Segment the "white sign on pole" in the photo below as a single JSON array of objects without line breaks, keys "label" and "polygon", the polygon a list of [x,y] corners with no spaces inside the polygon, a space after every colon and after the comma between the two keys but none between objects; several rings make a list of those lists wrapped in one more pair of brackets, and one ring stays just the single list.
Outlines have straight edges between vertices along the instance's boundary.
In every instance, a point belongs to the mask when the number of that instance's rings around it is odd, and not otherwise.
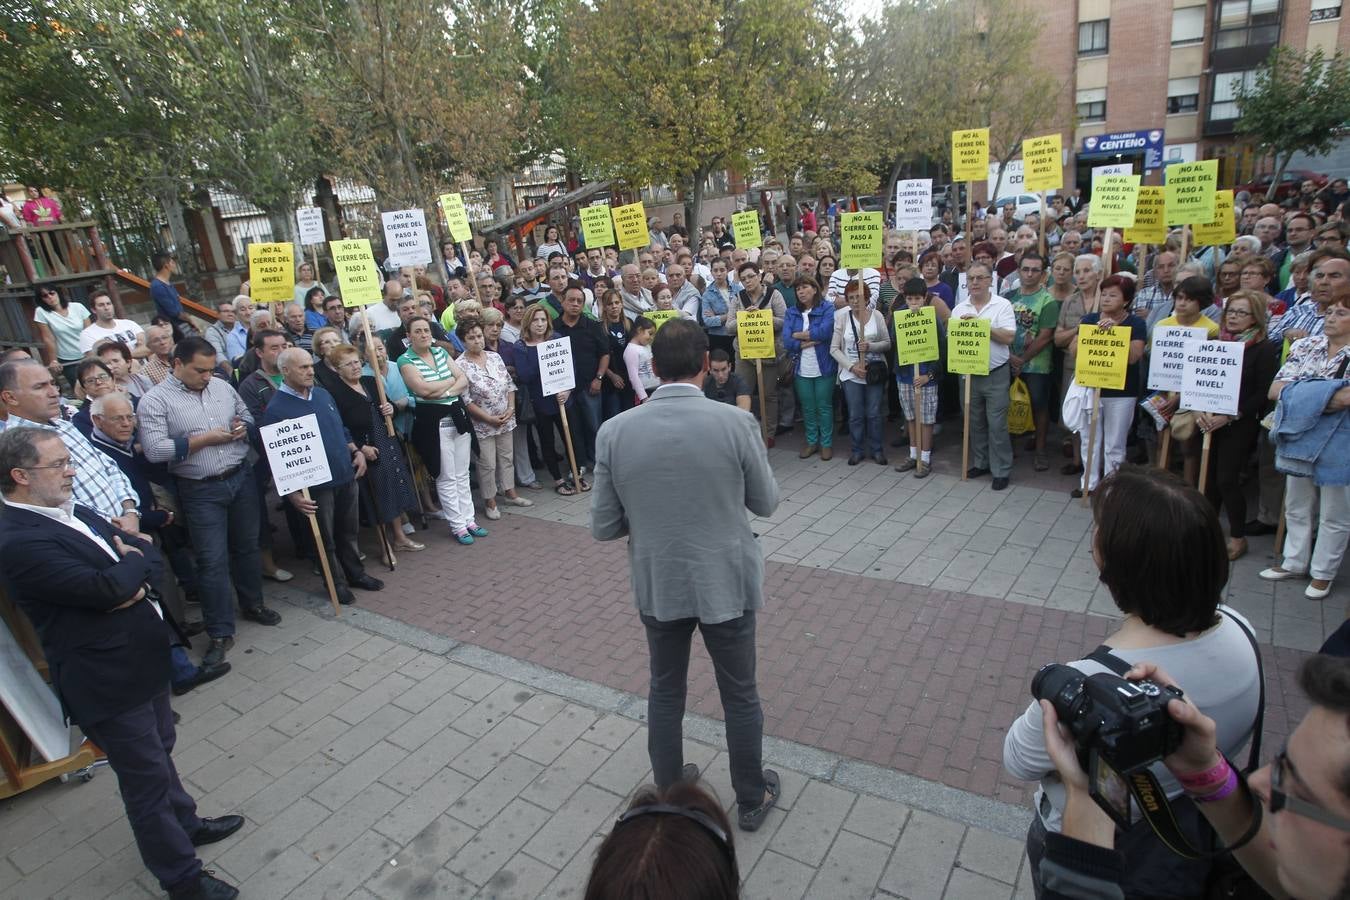
[{"label": "white sign on pole", "polygon": [[896,185],[896,229],[904,229],[927,230],[932,223],[932,178],[899,180]]},{"label": "white sign on pole", "polygon": [[1133,174],[1133,168],[1131,163],[1122,163],[1120,164],[1110,164],[1091,168],[1091,179],[1094,183],[1097,178],[1104,175],[1129,175]]},{"label": "white sign on pole", "polygon": [[305,246],[323,244],[326,239],[322,209],[318,207],[304,207],[296,210],[296,214],[300,243]]},{"label": "white sign on pole", "polygon": [[1000,165],[996,162],[990,162],[988,169],[988,176],[987,193],[992,200],[1018,194],[1024,191],[1024,161],[1019,159],[1010,161],[1002,167],[1003,175],[1000,183],[999,178]]},{"label": "white sign on pole", "polygon": [[332,478],[317,421],[317,415],[312,414],[260,427],[260,432],[278,495],[283,496],[305,488],[328,483]]},{"label": "white sign on pole", "polygon": [[571,391],[575,386],[575,377],[570,339],[566,336],[542,343],[538,348],[538,354],[542,392],[542,396],[552,396],[564,391]]},{"label": "white sign on pole", "polygon": [[1186,351],[1189,346],[1204,341],[1209,335],[1204,327],[1168,326],[1157,326],[1154,332],[1150,355],[1148,385],[1149,390],[1176,392],[1182,390],[1182,377]]},{"label": "white sign on pole", "polygon": [[427,265],[433,260],[423,209],[410,209],[382,213],[383,226],[390,264],[397,267]]},{"label": "white sign on pole", "polygon": [[1238,414],[1238,401],[1245,347],[1242,341],[1204,341],[1186,347],[1180,401],[1180,408],[1232,416]]}]

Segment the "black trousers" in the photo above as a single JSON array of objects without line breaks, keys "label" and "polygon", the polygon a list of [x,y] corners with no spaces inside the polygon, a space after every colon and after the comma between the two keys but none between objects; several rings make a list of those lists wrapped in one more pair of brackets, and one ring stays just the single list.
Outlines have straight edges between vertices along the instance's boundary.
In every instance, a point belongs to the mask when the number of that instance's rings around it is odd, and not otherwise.
[{"label": "black trousers", "polygon": [[353,479],[342,486],[310,488],[310,495],[318,507],[316,515],[336,587],[343,589],[348,581],[362,577],[366,573],[359,557],[358,537],[359,529],[359,498],[357,481]]},{"label": "black trousers", "polygon": [[172,752],[176,739],[168,688],[166,684],[164,691],[153,699],[128,711],[97,723],[82,725],[83,732],[103,750],[116,776],[128,818],[144,863],[166,891],[198,877],[202,867],[189,837],[201,824],[194,801],[182,786],[172,759]]},{"label": "black trousers", "polygon": [[1236,539],[1245,537],[1245,524],[1247,520],[1247,500],[1240,478],[1256,447],[1261,425],[1255,417],[1247,416],[1212,432],[1210,468],[1206,484],[1206,495],[1216,510],[1226,509],[1230,528],[1230,536]]}]

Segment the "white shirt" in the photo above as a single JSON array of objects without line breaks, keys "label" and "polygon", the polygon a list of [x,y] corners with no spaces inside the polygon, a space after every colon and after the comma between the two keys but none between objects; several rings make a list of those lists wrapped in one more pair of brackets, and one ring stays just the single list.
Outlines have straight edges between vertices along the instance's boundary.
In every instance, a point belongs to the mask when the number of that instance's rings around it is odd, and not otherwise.
[{"label": "white shirt", "polygon": [[[801,377],[813,378],[820,377],[821,373],[815,347],[801,349],[799,373]],[[810,320],[812,313],[820,315],[828,312],[819,308],[801,310],[802,320],[802,326],[801,331],[810,333]]]},{"label": "white shirt", "polygon": [[[1011,303],[1003,297],[991,294],[989,301],[978,311],[968,299],[957,304],[951,313],[951,318],[958,319],[970,315],[989,320],[991,330],[998,329],[1016,330],[1016,319]],[[991,335],[989,367],[991,371],[1008,362],[1010,354],[1010,346],[994,340]]]},{"label": "white shirt", "polygon": [[[850,274],[851,270],[840,268],[831,273],[826,293],[827,298],[839,308],[843,308],[840,304],[844,303],[846,285],[855,278],[855,274]],[[868,309],[874,309],[878,297],[881,284],[880,272],[872,268],[863,268],[862,273],[862,280],[867,284],[869,292]]]},{"label": "white shirt", "polygon": [[106,340],[112,340],[125,345],[130,349],[134,349],[144,332],[141,326],[134,321],[123,319],[114,319],[112,327],[106,327],[96,322],[84,328],[80,336],[80,351],[86,354],[90,353],[99,342]]},{"label": "white shirt", "polygon": [[6,498],[2,498],[6,505],[44,516],[60,523],[78,532],[95,543],[115,561],[120,561],[120,557],[110,545],[84,522],[73,515],[73,500],[68,500],[59,507],[46,507],[16,502]]},{"label": "white shirt", "polygon": [[403,325],[396,310],[390,310],[384,302],[367,305],[360,314],[353,316],[348,328],[349,333],[353,335],[363,330],[361,316],[368,316],[372,333],[397,328]]}]

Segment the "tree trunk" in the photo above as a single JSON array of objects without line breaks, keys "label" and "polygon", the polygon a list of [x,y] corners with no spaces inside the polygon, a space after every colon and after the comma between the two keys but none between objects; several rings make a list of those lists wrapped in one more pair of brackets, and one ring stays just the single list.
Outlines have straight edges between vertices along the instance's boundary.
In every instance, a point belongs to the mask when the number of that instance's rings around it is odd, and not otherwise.
[{"label": "tree trunk", "polygon": [[165,214],[166,221],[173,241],[173,251],[177,257],[181,274],[186,284],[190,297],[201,298],[200,279],[195,250],[187,225],[182,204],[176,189],[166,188],[157,191],[156,196]]},{"label": "tree trunk", "polygon": [[702,210],[707,173],[700,169],[694,175],[689,207],[689,216],[686,223],[690,233],[690,245],[696,252],[700,241],[694,238],[696,234],[701,235],[702,229]]},{"label": "tree trunk", "polygon": [[883,194],[886,204],[883,209],[889,208],[889,200],[895,196],[896,185],[905,162],[905,159],[902,157],[897,159],[896,163],[892,168],[886,183],[885,193]]},{"label": "tree trunk", "polygon": [[1282,153],[1277,152],[1275,155],[1275,169],[1273,173],[1270,188],[1267,192],[1267,202],[1276,202],[1276,194],[1282,175],[1292,159],[1293,151],[1289,151]]},{"label": "tree trunk", "polygon": [[493,181],[493,194],[494,218],[500,221],[507,219],[512,215],[510,200],[511,173],[501,173]]}]

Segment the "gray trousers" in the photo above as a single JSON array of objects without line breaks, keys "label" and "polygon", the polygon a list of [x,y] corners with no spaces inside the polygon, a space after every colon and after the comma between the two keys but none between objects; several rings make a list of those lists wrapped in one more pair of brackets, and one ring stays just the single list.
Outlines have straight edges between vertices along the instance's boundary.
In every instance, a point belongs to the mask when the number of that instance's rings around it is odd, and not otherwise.
[{"label": "gray trousers", "polygon": [[346,587],[348,582],[366,574],[359,556],[358,538],[359,521],[358,482],[353,480],[341,486],[310,488],[310,497],[317,505],[316,515],[336,589],[340,591]]},{"label": "gray trousers", "polygon": [[963,376],[970,380],[970,435],[971,463],[973,467],[989,469],[994,477],[1010,477],[1013,460],[1012,446],[1007,423],[1007,414],[1009,405],[1010,367],[1006,363],[994,369],[986,376]]},{"label": "gray trousers", "polygon": [[739,804],[748,809],[762,804],[766,788],[762,766],[763,715],[756,684],[755,611],[745,611],[741,617],[717,624],[706,624],[693,617],[665,622],[649,616],[640,616],[646,630],[650,656],[651,684],[649,694],[649,750],[656,786],[662,789],[680,780],[683,765],[682,722],[685,710],[689,656],[693,631],[699,628],[712,661],[724,712],[731,780]]}]

